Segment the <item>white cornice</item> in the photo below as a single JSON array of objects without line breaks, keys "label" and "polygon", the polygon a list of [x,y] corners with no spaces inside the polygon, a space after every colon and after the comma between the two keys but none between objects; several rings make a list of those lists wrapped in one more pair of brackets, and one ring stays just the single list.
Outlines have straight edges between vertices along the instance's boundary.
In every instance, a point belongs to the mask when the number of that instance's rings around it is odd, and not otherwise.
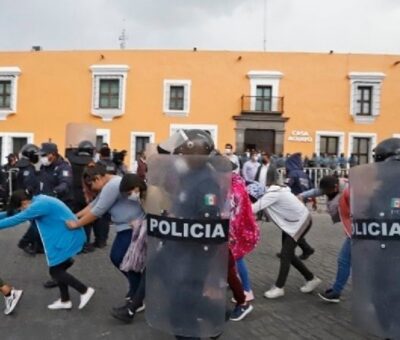
[{"label": "white cornice", "polygon": [[278,71],[250,71],[247,73],[247,77],[250,79],[280,79],[283,77],[283,73],[282,73]]},{"label": "white cornice", "polygon": [[380,72],[351,72],[348,74],[348,78],[351,80],[370,81],[382,81],[386,76],[384,73]]}]

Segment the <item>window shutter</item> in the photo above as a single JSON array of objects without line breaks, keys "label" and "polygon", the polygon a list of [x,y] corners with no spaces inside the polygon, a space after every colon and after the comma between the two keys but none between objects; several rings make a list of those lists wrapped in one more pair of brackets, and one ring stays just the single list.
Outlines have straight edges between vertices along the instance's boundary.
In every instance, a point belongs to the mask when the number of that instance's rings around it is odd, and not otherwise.
[{"label": "window shutter", "polygon": [[355,115],[360,112],[360,105],[358,102],[359,99],[360,101],[360,94],[361,96],[359,89],[358,90],[359,83],[355,82],[353,84],[353,89],[352,104],[353,110],[352,114]]},{"label": "window shutter", "polygon": [[99,109],[100,106],[99,103],[100,94],[99,96],[100,90],[100,77],[98,76],[94,76],[93,83],[94,81],[93,88],[94,93],[93,98],[94,102],[93,105],[95,109]]},{"label": "window shutter", "polygon": [[372,115],[374,116],[378,116],[380,113],[381,92],[381,84],[377,83],[373,85],[372,102]]},{"label": "window shutter", "polygon": [[165,83],[164,86],[164,111],[169,111],[170,109],[170,87],[171,85],[167,83]]},{"label": "window shutter", "polygon": [[119,82],[119,91],[118,96],[119,100],[118,101],[118,108],[121,109],[122,109],[123,103],[122,104],[123,98],[123,82],[124,78],[123,76],[119,76],[118,78]]},{"label": "window shutter", "polygon": [[189,85],[184,85],[184,95],[183,104],[184,102],[183,109],[186,112],[190,111],[189,110]]}]

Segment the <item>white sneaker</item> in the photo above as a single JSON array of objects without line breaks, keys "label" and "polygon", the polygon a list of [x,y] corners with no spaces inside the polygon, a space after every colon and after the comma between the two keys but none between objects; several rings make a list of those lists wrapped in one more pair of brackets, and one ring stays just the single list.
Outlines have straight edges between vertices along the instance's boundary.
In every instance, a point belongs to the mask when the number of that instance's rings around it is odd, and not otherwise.
[{"label": "white sneaker", "polygon": [[89,287],[88,286],[87,292],[83,294],[81,294],[80,299],[79,309],[83,309],[85,307],[92,297],[94,295],[95,291],[93,288]]},{"label": "white sneaker", "polygon": [[53,303],[49,305],[48,304],[48,309],[53,310],[61,310],[65,309],[66,310],[70,310],[72,307],[72,302],[70,301],[62,302],[61,299],[59,299]]},{"label": "white sneaker", "polygon": [[306,282],[305,285],[300,288],[300,291],[304,293],[311,293],[314,289],[318,287],[322,281],[318,277],[314,276],[315,277],[311,280]]},{"label": "white sneaker", "polygon": [[24,290],[18,290],[12,289],[10,295],[11,296],[6,297],[5,295],[5,303],[6,307],[4,311],[4,314],[7,315],[11,314],[17,305],[22,295],[23,291]]},{"label": "white sneaker", "polygon": [[275,286],[272,287],[272,288],[264,293],[264,297],[269,299],[273,299],[278,298],[285,295],[284,288],[279,288]]}]

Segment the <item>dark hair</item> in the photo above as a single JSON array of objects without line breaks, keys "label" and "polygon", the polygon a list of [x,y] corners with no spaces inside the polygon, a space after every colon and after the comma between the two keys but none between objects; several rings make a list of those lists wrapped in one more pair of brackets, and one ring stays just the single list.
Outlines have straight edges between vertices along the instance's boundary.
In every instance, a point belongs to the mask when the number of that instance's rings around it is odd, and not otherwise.
[{"label": "dark hair", "polygon": [[21,209],[22,201],[23,201],[32,199],[33,195],[30,191],[21,189],[13,192],[9,200],[7,208],[7,214],[8,216],[12,216],[20,207]]},{"label": "dark hair", "polygon": [[111,153],[111,149],[107,146],[102,146],[99,151],[101,157],[110,157]]},{"label": "dark hair", "polygon": [[228,148],[233,149],[233,148],[232,144],[228,143],[226,143],[225,146],[225,148]]},{"label": "dark hair", "polygon": [[82,177],[85,182],[90,181],[92,181],[96,176],[100,176],[102,177],[106,175],[107,173],[106,168],[104,165],[97,163],[93,163],[87,166],[86,166],[83,172]]},{"label": "dark hair", "polygon": [[127,192],[135,188],[139,188],[141,192],[146,191],[147,187],[146,183],[137,175],[132,173],[128,173],[123,176],[120,183],[119,189],[121,193]]},{"label": "dark hair", "polygon": [[339,184],[339,180],[338,177],[331,175],[327,175],[329,176],[324,176],[320,181],[319,187],[322,191],[323,193],[330,192],[335,189],[335,186]]}]

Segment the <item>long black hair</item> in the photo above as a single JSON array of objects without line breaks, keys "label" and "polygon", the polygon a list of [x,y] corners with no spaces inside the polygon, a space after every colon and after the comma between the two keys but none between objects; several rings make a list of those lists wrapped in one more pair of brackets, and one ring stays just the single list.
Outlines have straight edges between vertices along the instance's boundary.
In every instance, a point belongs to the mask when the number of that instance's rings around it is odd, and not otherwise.
[{"label": "long black hair", "polygon": [[17,210],[21,208],[22,204],[22,202],[28,200],[32,200],[33,195],[31,191],[27,190],[23,190],[21,189],[13,192],[8,202],[7,209],[7,216],[11,216],[16,213]]}]

